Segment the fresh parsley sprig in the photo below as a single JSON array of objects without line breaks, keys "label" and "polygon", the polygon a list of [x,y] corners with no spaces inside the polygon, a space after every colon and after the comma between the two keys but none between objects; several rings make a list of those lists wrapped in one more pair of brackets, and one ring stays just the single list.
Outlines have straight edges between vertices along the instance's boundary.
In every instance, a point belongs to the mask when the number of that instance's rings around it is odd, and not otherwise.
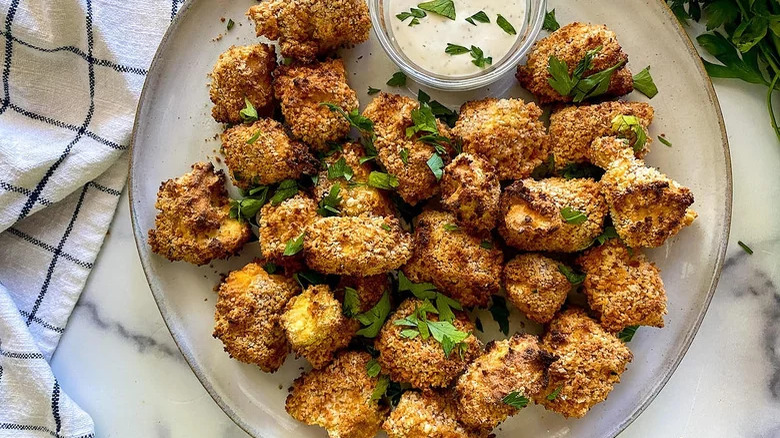
[{"label": "fresh parsley sprig", "polygon": [[408,26],[411,27],[416,25],[420,23],[419,19],[426,17],[427,15],[425,11],[421,9],[415,8],[410,8],[410,12],[403,12],[396,15],[396,17],[402,22],[409,18],[412,18]]},{"label": "fresh parsley sprig", "polygon": [[326,107],[340,115],[349,123],[351,127],[356,128],[360,134],[361,138],[361,142],[365,149],[367,156],[360,158],[360,165],[373,159],[378,155],[374,143],[376,137],[374,133],[374,125],[372,120],[364,116],[360,115],[357,108],[352,110],[348,113],[339,105],[329,102],[324,102],[319,104]]},{"label": "fresh parsley sprig", "polygon": [[555,9],[546,12],[542,28],[547,31],[554,32],[560,28],[560,24],[556,21]]},{"label": "fresh parsley sprig", "polygon": [[356,332],[358,335],[370,338],[375,338],[379,332],[391,310],[389,295],[386,291],[377,304],[366,312],[356,315],[355,317],[364,327]]},{"label": "fresh parsley sprig", "polygon": [[477,26],[476,22],[486,23],[490,23],[490,19],[487,14],[483,11],[480,11],[465,19],[466,21],[475,26]]},{"label": "fresh parsley sprig", "polygon": [[452,43],[448,43],[444,53],[454,56],[467,53],[470,53],[472,58],[472,63],[481,68],[485,68],[487,66],[492,64],[492,57],[485,57],[482,49],[473,45],[470,48]]},{"label": "fresh parsley sprig", "polygon": [[582,224],[588,220],[588,216],[584,213],[571,207],[567,207],[569,206],[560,209],[560,213],[565,222],[569,224],[576,225]]},{"label": "fresh parsley sprig", "polygon": [[422,10],[440,15],[448,18],[452,20],[456,20],[456,14],[455,5],[453,0],[434,0],[427,2],[421,3],[416,6]]},{"label": "fresh parsley sprig", "polygon": [[647,133],[637,117],[632,115],[617,115],[611,122],[613,131],[621,137],[627,139],[635,152],[641,151],[645,146],[647,142]]},{"label": "fresh parsley sprig", "polygon": [[570,76],[568,64],[558,59],[555,55],[551,55],[548,60],[548,71],[551,76],[548,80],[549,85],[563,96],[572,96],[572,100],[578,103],[586,99],[602,95],[608,91],[610,81],[615,71],[625,65],[625,60],[619,62],[613,66],[585,77],[582,76],[592,68],[592,60],[603,48],[600,46],[588,51],[578,63]]},{"label": "fresh parsley sprig", "polygon": [[340,187],[340,183],[334,183],[329,192],[319,203],[317,211],[319,215],[324,217],[337,216],[341,213],[338,208],[342,200],[342,199],[339,195]]},{"label": "fresh parsley sprig", "polygon": [[513,391],[506,395],[502,400],[502,402],[517,409],[521,409],[526,407],[529,404],[530,400],[526,397],[519,391]]}]

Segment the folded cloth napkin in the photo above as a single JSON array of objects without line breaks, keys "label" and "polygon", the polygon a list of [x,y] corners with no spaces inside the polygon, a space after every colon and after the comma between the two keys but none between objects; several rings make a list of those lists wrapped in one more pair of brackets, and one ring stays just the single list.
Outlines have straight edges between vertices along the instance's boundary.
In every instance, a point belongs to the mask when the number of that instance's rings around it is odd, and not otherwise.
[{"label": "folded cloth napkin", "polygon": [[127,150],[137,102],[154,49],[184,0],[0,0],[0,179],[0,437],[93,437],[94,427],[91,418],[63,393],[48,363],[89,274],[115,210],[127,173]]}]

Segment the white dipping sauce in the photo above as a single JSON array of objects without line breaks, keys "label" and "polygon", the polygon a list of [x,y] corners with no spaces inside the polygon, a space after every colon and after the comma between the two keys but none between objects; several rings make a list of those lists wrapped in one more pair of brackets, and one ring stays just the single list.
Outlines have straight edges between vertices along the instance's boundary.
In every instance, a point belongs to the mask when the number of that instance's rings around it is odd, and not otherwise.
[{"label": "white dipping sauce", "polygon": [[[410,27],[411,18],[402,21],[395,17],[398,13],[407,12],[426,0],[390,0],[391,26],[394,38],[405,55],[414,63],[431,73],[450,77],[466,76],[478,73],[489,67],[482,68],[472,63],[473,58],[469,53],[450,55],[444,52],[449,42],[469,49],[473,45],[483,50],[485,57],[491,57],[496,65],[511,49],[522,30],[525,18],[526,0],[455,0],[456,21],[426,10],[427,16],[419,19],[420,23]],[[499,13],[515,28],[518,35],[511,35],[504,31],[496,22]],[[490,23],[483,23],[475,20],[476,26],[469,23],[465,19],[483,10],[490,19]]]}]

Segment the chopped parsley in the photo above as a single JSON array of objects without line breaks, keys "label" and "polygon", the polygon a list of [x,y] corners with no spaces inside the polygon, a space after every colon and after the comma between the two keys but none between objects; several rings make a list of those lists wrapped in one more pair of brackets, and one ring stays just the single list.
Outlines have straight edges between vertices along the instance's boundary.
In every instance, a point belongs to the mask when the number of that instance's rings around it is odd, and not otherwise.
[{"label": "chopped parsley", "polygon": [[587,51],[583,58],[579,61],[572,74],[568,74],[568,65],[553,55],[548,58],[548,71],[551,76],[548,80],[549,85],[563,96],[572,96],[574,103],[581,102],[585,99],[602,95],[607,92],[611,78],[615,71],[624,65],[626,61],[621,61],[613,66],[583,78],[584,73],[592,68],[592,59],[603,48],[600,46],[594,49]]},{"label": "chopped parsley", "polygon": [[480,247],[484,248],[489,250],[494,248],[494,247],[491,241],[487,240],[484,240],[480,242]]},{"label": "chopped parsley", "polygon": [[334,163],[328,166],[327,173],[328,179],[332,180],[340,178],[344,178],[345,180],[349,181],[353,178],[354,173],[353,169],[347,164],[345,158],[342,156]]},{"label": "chopped parsley", "polygon": [[427,2],[421,3],[417,5],[420,9],[446,17],[452,20],[456,20],[456,12],[454,2],[453,0],[435,0]]},{"label": "chopped parsley", "polygon": [[356,334],[369,338],[373,338],[377,336],[386,319],[390,312],[391,307],[388,293],[386,291],[380,300],[376,305],[366,312],[356,315],[355,317],[364,327],[357,331]]},{"label": "chopped parsley", "polygon": [[385,84],[389,86],[396,87],[405,86],[407,81],[407,77],[405,73],[399,71],[394,73],[390,79]]},{"label": "chopped parsley", "polygon": [[506,395],[502,400],[502,402],[517,409],[521,409],[526,407],[530,400],[526,397],[519,391],[513,391]]},{"label": "chopped parsley", "polygon": [[494,320],[498,323],[500,331],[507,337],[509,333],[509,310],[506,303],[506,299],[504,297],[497,295],[493,295],[491,298],[491,303],[489,310]]},{"label": "chopped parsley", "polygon": [[328,107],[332,111],[337,113],[343,117],[352,126],[363,132],[368,132],[373,133],[373,123],[370,119],[359,114],[358,108],[352,110],[348,113],[340,106],[336,104],[328,102],[324,102],[319,105]]},{"label": "chopped parsley", "polygon": [[517,34],[516,30],[510,22],[504,17],[500,14],[498,14],[497,19],[496,21],[499,26],[503,30],[508,34],[511,35],[515,35]]},{"label": "chopped parsley", "polygon": [[412,18],[409,25],[411,27],[420,23],[419,19],[427,16],[426,11],[416,8],[410,8],[410,12],[403,12],[396,15],[396,17],[402,22],[409,18]]},{"label": "chopped parsley", "polygon": [[304,243],[305,232],[302,232],[298,237],[292,238],[286,242],[284,251],[282,256],[292,256],[302,251]]},{"label": "chopped parsley", "polygon": [[546,12],[544,19],[542,29],[553,32],[559,29],[561,25],[557,21],[555,13],[555,8],[553,10]]},{"label": "chopped parsley", "polygon": [[429,168],[435,176],[437,181],[441,180],[443,175],[444,163],[441,157],[438,153],[433,153],[426,163]]},{"label": "chopped parsley", "polygon": [[752,255],[754,252],[748,245],[741,241],[738,241],[738,244],[747,254]]},{"label": "chopped parsley", "polygon": [[384,223],[379,226],[384,230],[388,232],[392,231],[391,230],[390,226]]},{"label": "chopped parsley", "polygon": [[480,11],[465,19],[466,21],[475,26],[477,25],[476,22],[486,23],[490,23],[490,19],[484,11]]},{"label": "chopped parsley", "polygon": [[260,136],[262,132],[262,131],[258,129],[246,142],[247,144],[251,144],[255,143]]},{"label": "chopped parsley", "polygon": [[460,228],[459,226],[455,224],[447,223],[448,224],[444,224],[443,227],[446,231],[451,232],[457,232],[461,229]]},{"label": "chopped parsley", "polygon": [[379,400],[384,396],[390,382],[389,377],[385,375],[380,376],[374,389],[371,395],[371,400],[374,401]]},{"label": "chopped parsley", "polygon": [[451,43],[449,43],[445,49],[445,53],[454,56],[469,53],[473,59],[472,58],[472,63],[481,68],[485,67],[492,64],[492,57],[485,57],[483,50],[478,47],[473,45],[469,48]]},{"label": "chopped parsley", "polygon": [[370,85],[368,88],[367,94],[369,95],[373,95],[378,93],[382,90],[380,89],[371,87]]},{"label": "chopped parsley", "polygon": [[562,217],[568,224],[577,225],[584,223],[588,220],[588,216],[582,212],[577,210],[570,207],[563,207],[560,211]]},{"label": "chopped parsley", "polygon": [[633,85],[636,90],[645,95],[649,98],[653,98],[654,96],[658,94],[658,90],[654,82],[650,73],[650,65],[645,68],[637,74],[633,76]]},{"label": "chopped parsley", "polygon": [[548,401],[552,401],[556,399],[560,393],[563,387],[564,386],[558,386],[555,390],[546,396],[546,398]]},{"label": "chopped parsley", "polygon": [[668,147],[672,147],[672,143],[662,135],[660,135],[656,138],[663,144]]},{"label": "chopped parsley", "polygon": [[612,130],[621,137],[627,139],[635,152],[641,151],[645,146],[647,142],[647,135],[645,129],[641,124],[638,118],[632,115],[619,115],[612,119]]},{"label": "chopped parsley", "polygon": [[[425,341],[431,336],[441,345],[444,352],[447,357],[456,349],[462,354],[467,347],[465,340],[470,334],[459,330],[449,321],[440,316],[439,321],[430,321],[427,317],[427,313],[440,314],[439,310],[426,298],[421,305],[417,307],[413,313],[406,317],[393,321],[394,325],[405,327],[409,327],[401,331],[401,336],[409,339],[413,339],[419,337]],[[451,302],[458,303],[455,301],[450,299]],[[452,317],[454,321],[454,313]]]},{"label": "chopped parsley", "polygon": [[435,286],[430,283],[413,283],[399,270],[398,275],[399,284],[398,287],[399,292],[410,291],[417,299],[428,300],[435,302],[435,311],[439,316],[439,320],[451,322],[456,318],[452,310],[462,310],[462,305],[457,301],[437,291]]},{"label": "chopped parsley", "polygon": [[381,366],[376,359],[372,359],[365,365],[366,372],[369,377],[376,377],[380,374],[381,370]]},{"label": "chopped parsley", "polygon": [[405,165],[408,165],[409,152],[407,148],[402,148],[399,154],[402,161]]},{"label": "chopped parsley", "polygon": [[353,317],[360,313],[360,302],[359,298],[358,293],[354,288],[349,287],[345,287],[344,300],[342,306],[342,313],[347,317]]},{"label": "chopped parsley", "polygon": [[563,264],[558,264],[558,269],[561,274],[563,274],[572,286],[577,286],[583,283],[586,278],[586,274],[575,272],[574,270]]},{"label": "chopped parsley", "polygon": [[393,190],[397,188],[399,184],[397,177],[391,174],[376,171],[372,171],[369,175],[368,181],[368,185],[372,187],[381,189],[386,190]]},{"label": "chopped parsley", "polygon": [[342,199],[339,195],[340,187],[340,183],[334,183],[329,192],[319,203],[317,211],[318,214],[324,217],[337,216],[341,213],[338,208],[342,200]]},{"label": "chopped parsley", "polygon": [[230,199],[230,205],[229,216],[235,219],[253,221],[259,211],[266,202],[269,189],[269,186],[259,186],[253,188],[246,192],[244,197],[240,200]]},{"label": "chopped parsley", "polygon": [[250,123],[254,122],[258,120],[258,114],[256,109],[246,96],[245,99],[245,106],[240,112],[240,117],[244,123]]},{"label": "chopped parsley", "polygon": [[599,236],[597,236],[595,240],[600,244],[598,245],[602,245],[608,240],[614,238],[619,238],[619,237],[614,226],[607,226]]},{"label": "chopped parsley", "polygon": [[227,24],[227,31],[229,31],[234,27],[235,23],[232,19],[228,19]]},{"label": "chopped parsley", "polygon": [[544,161],[539,165],[532,171],[531,177],[538,180],[546,178],[554,175],[555,169],[555,159],[554,154],[550,153],[545,161]]},{"label": "chopped parsley", "polygon": [[457,122],[458,113],[448,108],[436,100],[431,100],[430,96],[421,89],[418,92],[418,101],[421,103],[428,103],[434,116],[446,123],[449,127],[454,127],[456,120]]},{"label": "chopped parsley", "polygon": [[446,48],[445,49],[445,53],[451,55],[457,55],[467,53],[471,50],[470,49],[464,46],[448,43]]},{"label": "chopped parsley", "polygon": [[269,262],[263,265],[263,269],[270,275],[271,275],[275,274],[278,270],[279,269],[277,265],[273,262]]},{"label": "chopped parsley", "polygon": [[620,332],[619,332],[617,336],[622,342],[626,343],[630,342],[633,338],[639,326],[635,325],[626,327]]},{"label": "chopped parsley", "polygon": [[296,181],[292,179],[288,179],[281,182],[275,192],[273,196],[270,200],[273,206],[275,206],[280,204],[284,201],[294,196],[298,193],[299,189]]}]

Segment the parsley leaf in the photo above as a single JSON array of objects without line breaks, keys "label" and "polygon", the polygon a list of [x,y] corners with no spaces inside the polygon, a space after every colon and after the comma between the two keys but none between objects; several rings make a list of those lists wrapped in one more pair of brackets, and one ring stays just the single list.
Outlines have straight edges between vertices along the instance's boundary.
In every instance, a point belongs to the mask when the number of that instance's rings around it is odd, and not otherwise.
[{"label": "parsley leaf", "polygon": [[645,146],[647,142],[647,135],[645,130],[636,116],[630,115],[619,115],[612,119],[612,130],[621,137],[628,139],[635,153],[641,151]]},{"label": "parsley leaf", "polygon": [[286,242],[284,251],[282,256],[292,256],[302,251],[304,243],[305,232],[302,232],[298,237],[292,238]]},{"label": "parsley leaf", "polygon": [[368,181],[368,185],[371,187],[387,190],[393,190],[397,188],[399,184],[397,177],[391,174],[376,171],[372,171],[369,175]]},{"label": "parsley leaf", "polygon": [[497,23],[501,29],[505,31],[507,34],[511,35],[515,35],[517,34],[516,30],[510,22],[504,17],[500,14],[498,14],[497,19]]},{"label": "parsley leaf", "polygon": [[281,182],[277,188],[276,191],[271,199],[271,204],[275,206],[281,204],[285,200],[290,198],[294,196],[298,193],[299,189],[296,181],[292,179],[288,179]]},{"label": "parsley leaf", "polygon": [[345,180],[349,181],[353,178],[354,173],[353,169],[347,164],[345,158],[342,156],[334,163],[328,166],[327,173],[328,179],[332,180],[340,178],[344,178]]},{"label": "parsley leaf", "polygon": [[555,14],[555,8],[553,10],[546,12],[544,19],[542,29],[553,32],[560,28],[560,24],[557,22]]},{"label": "parsley leaf", "polygon": [[454,44],[450,43],[447,43],[447,46],[444,52],[450,55],[456,55],[468,53],[470,49],[464,46]]},{"label": "parsley leaf", "polygon": [[484,240],[480,242],[480,247],[484,248],[489,250],[494,248],[494,247],[491,241],[487,240]]},{"label": "parsley leaf", "polygon": [[425,103],[429,104],[434,115],[439,119],[445,122],[449,126],[453,128],[458,117],[458,113],[448,108],[436,100],[431,100],[430,96],[421,89],[418,92],[418,101],[421,103]]},{"label": "parsley leaf", "polygon": [[434,133],[438,134],[438,128],[436,123],[436,119],[430,106],[426,103],[420,103],[419,107],[411,111],[411,116],[413,124],[412,126],[406,128],[406,134],[408,139],[418,132],[429,133]]},{"label": "parsley leaf", "polygon": [[373,95],[378,93],[382,90],[380,89],[371,87],[370,85],[368,88],[367,94],[369,95]]},{"label": "parsley leaf", "polygon": [[555,159],[554,154],[550,153],[545,161],[544,161],[539,165],[532,171],[531,177],[538,180],[546,178],[554,175],[555,169]]},{"label": "parsley leaf", "polygon": [[246,142],[248,144],[254,144],[260,136],[262,132],[262,131],[258,129]]},{"label": "parsley leaf", "polygon": [[407,77],[405,73],[399,71],[394,73],[390,79],[385,84],[389,86],[396,87],[405,86],[407,81]]},{"label": "parsley leaf", "polygon": [[484,11],[480,11],[467,18],[466,17],[466,21],[475,26],[477,25],[476,22],[486,23],[490,23],[490,19]]},{"label": "parsley leaf", "polygon": [[446,231],[451,232],[456,232],[460,230],[460,228],[459,226],[454,224],[448,223],[449,224],[444,224],[443,227]]},{"label": "parsley leaf", "polygon": [[656,138],[663,144],[668,147],[672,147],[672,144],[668,139],[661,135],[660,135]]},{"label": "parsley leaf", "polygon": [[311,285],[318,285],[327,283],[326,277],[321,274],[310,270],[306,270],[308,271],[303,271],[293,274],[293,278],[298,282],[302,289],[304,289]]},{"label": "parsley leaf", "polygon": [[328,107],[332,111],[341,115],[351,126],[356,128],[362,132],[373,133],[374,128],[373,123],[370,119],[359,114],[358,109],[354,109],[348,113],[340,106],[336,104],[328,102],[324,102],[319,105]]},{"label": "parsley leaf", "polygon": [[[426,12],[420,9],[416,8],[410,8],[410,12],[403,12],[396,15],[396,17],[402,22],[409,18],[413,18],[412,23],[417,19],[423,18],[427,16]],[[419,20],[415,23],[415,24],[419,24]],[[414,25],[410,23],[410,26]]]},{"label": "parsley leaf", "polygon": [[269,186],[258,186],[249,190],[244,198],[239,200],[231,199],[230,204],[229,216],[235,219],[253,221],[255,218],[258,212],[266,202],[269,189]]},{"label": "parsley leaf", "polygon": [[527,406],[530,400],[520,392],[516,391],[511,392],[502,399],[502,402],[517,409],[521,409]]},{"label": "parsley leaf", "polygon": [[227,31],[229,31],[234,27],[235,23],[232,19],[228,19],[227,26]]},{"label": "parsley leaf", "polygon": [[405,165],[408,165],[408,162],[409,152],[407,148],[403,148],[399,153],[400,157],[402,161]]},{"label": "parsley leaf", "polygon": [[258,114],[256,109],[246,96],[245,99],[245,106],[239,113],[241,118],[244,123],[251,123],[258,120]]},{"label": "parsley leaf", "polygon": [[384,396],[390,382],[387,375],[380,376],[374,389],[371,395],[371,400],[374,401],[380,400]]},{"label": "parsley leaf", "polygon": [[562,273],[573,286],[577,286],[583,283],[586,278],[586,274],[578,273],[573,270],[567,266],[562,264],[558,264],[558,269],[560,273]]},{"label": "parsley leaf", "polygon": [[353,288],[349,287],[345,287],[344,300],[342,306],[342,313],[347,317],[353,317],[360,313],[360,302],[357,290]]},{"label": "parsley leaf", "polygon": [[560,393],[563,387],[564,386],[558,386],[555,390],[546,396],[546,398],[548,401],[552,401],[556,399]]},{"label": "parsley leaf", "polygon": [[437,181],[441,180],[443,175],[444,163],[441,157],[438,153],[433,153],[426,163],[429,168],[435,176]]},{"label": "parsley leaf", "polygon": [[484,68],[488,65],[492,65],[492,57],[485,57],[482,49],[476,46],[472,45],[471,48],[472,63],[478,67]]},{"label": "parsley leaf", "polygon": [[584,223],[588,220],[588,216],[582,212],[577,210],[570,207],[565,207],[560,209],[560,213],[563,218],[568,224],[577,225]]},{"label": "parsley leaf", "polygon": [[609,85],[614,72],[620,68],[625,64],[625,60],[620,62],[609,68],[593,74],[581,80],[575,85],[573,100],[576,104],[588,98],[594,97],[602,95],[608,91]]},{"label": "parsley leaf", "polygon": [[420,9],[440,15],[448,18],[452,20],[456,20],[456,13],[455,6],[453,0],[434,0],[427,2],[421,3],[417,5]]},{"label": "parsley leaf", "polygon": [[597,236],[595,240],[600,244],[598,245],[602,245],[608,240],[614,238],[619,238],[619,237],[614,226],[607,226],[599,236]]},{"label": "parsley leaf", "polygon": [[339,195],[340,187],[340,183],[334,183],[329,192],[319,203],[317,211],[318,214],[324,217],[337,216],[341,213],[338,209],[342,199]]},{"label": "parsley leaf", "polygon": [[565,179],[586,178],[591,178],[595,180],[599,180],[605,172],[604,170],[590,163],[569,163],[561,170],[561,174]]},{"label": "parsley leaf", "polygon": [[563,96],[571,96],[576,104],[588,98],[602,95],[608,91],[610,81],[615,71],[624,65],[626,61],[621,61],[613,66],[583,78],[584,73],[592,68],[592,59],[603,48],[600,46],[588,51],[578,63],[570,76],[568,72],[568,65],[553,55],[548,58],[548,72],[551,76],[548,80],[549,85]]},{"label": "parsley leaf", "polygon": [[748,245],[741,241],[738,241],[738,244],[747,254],[752,255],[754,252]]},{"label": "parsley leaf", "polygon": [[635,325],[626,327],[620,332],[619,332],[617,336],[622,342],[626,343],[630,342],[633,338],[639,326]]},{"label": "parsley leaf", "polygon": [[458,330],[451,322],[445,321],[428,321],[427,324],[431,335],[435,340],[441,344],[445,354],[448,358],[453,349],[464,341],[469,335],[469,333]]},{"label": "parsley leaf", "polygon": [[366,372],[369,377],[375,377],[379,375],[381,371],[381,366],[376,359],[372,359],[365,365]]},{"label": "parsley leaf", "polygon": [[509,310],[506,303],[506,299],[504,297],[497,295],[493,295],[491,298],[491,305],[489,310],[494,320],[498,323],[500,331],[507,337],[509,333]]},{"label": "parsley leaf", "polygon": [[651,76],[650,71],[650,66],[648,66],[633,77],[634,89],[645,95],[649,98],[653,98],[654,96],[658,94],[658,90]]},{"label": "parsley leaf", "polygon": [[356,334],[369,338],[373,338],[377,336],[386,319],[390,312],[390,305],[389,294],[385,292],[379,302],[367,312],[356,315],[355,317],[364,327],[356,332]]},{"label": "parsley leaf", "polygon": [[568,65],[553,55],[550,55],[548,62],[548,72],[551,76],[548,80],[549,85],[562,96],[568,96],[573,89],[575,84],[573,79],[569,76],[568,69]]}]

